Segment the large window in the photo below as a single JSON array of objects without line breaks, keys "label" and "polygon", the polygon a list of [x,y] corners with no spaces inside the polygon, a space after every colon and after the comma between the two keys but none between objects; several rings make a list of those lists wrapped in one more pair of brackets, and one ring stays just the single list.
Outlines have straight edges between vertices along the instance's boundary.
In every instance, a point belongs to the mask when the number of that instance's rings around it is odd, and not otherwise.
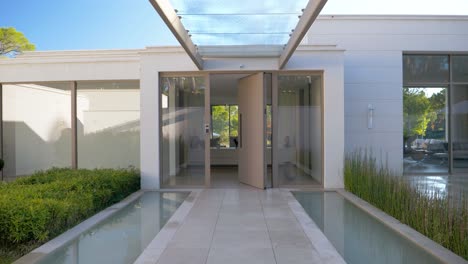
[{"label": "large window", "polygon": [[444,173],[468,168],[468,113],[466,106],[468,102],[468,56],[464,55],[403,55],[403,78],[404,82],[403,95],[403,113],[404,173]]},{"label": "large window", "polygon": [[140,99],[139,81],[109,81],[30,83],[18,84],[2,84],[2,119],[3,143],[2,150],[5,163],[3,177],[10,178],[31,174],[36,171],[49,169],[53,167],[104,168],[126,168],[130,166],[139,167],[140,137],[139,129]]},{"label": "large window", "polygon": [[408,87],[403,88],[403,102],[404,124],[403,137],[404,135],[404,166],[405,172],[448,172],[448,144],[447,121],[447,89],[442,87],[424,87],[422,88]]},{"label": "large window", "polygon": [[278,154],[278,174],[280,185],[318,185],[322,184],[322,80],[321,75],[280,75],[278,79],[278,123],[277,130],[278,138],[277,144]]},{"label": "large window", "polygon": [[162,77],[160,83],[161,101],[161,109],[160,116],[162,124],[162,151],[161,156],[162,180],[162,186],[205,185],[205,131],[204,127],[205,121],[205,91],[206,87],[205,78],[200,76],[183,76],[181,77]]},{"label": "large window", "polygon": [[238,144],[238,105],[211,105],[211,121],[212,125],[211,146],[213,148],[237,148]]},{"label": "large window", "polygon": [[139,167],[140,161],[140,93],[138,81],[90,81],[88,82],[78,82],[77,89],[77,115],[78,121],[77,125],[78,147],[78,168],[125,168],[129,166]]}]

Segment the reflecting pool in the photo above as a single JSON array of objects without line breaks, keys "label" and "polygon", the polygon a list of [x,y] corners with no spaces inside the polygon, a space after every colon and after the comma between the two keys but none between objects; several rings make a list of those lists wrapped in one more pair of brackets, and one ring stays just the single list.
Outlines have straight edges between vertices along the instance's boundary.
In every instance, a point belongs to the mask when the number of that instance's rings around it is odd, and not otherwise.
[{"label": "reflecting pool", "polygon": [[318,226],[348,264],[353,264],[372,263],[376,264],[383,263],[397,263],[420,264],[444,263],[440,260],[412,242],[408,240],[344,198],[344,197],[335,192],[294,192],[293,194],[305,210]]},{"label": "reflecting pool", "polygon": [[80,235],[79,237],[40,260],[38,263],[45,264],[80,264],[98,263],[121,264],[133,263],[143,251],[182,203],[189,193],[187,192],[146,192],[139,198],[118,212],[94,227]]}]

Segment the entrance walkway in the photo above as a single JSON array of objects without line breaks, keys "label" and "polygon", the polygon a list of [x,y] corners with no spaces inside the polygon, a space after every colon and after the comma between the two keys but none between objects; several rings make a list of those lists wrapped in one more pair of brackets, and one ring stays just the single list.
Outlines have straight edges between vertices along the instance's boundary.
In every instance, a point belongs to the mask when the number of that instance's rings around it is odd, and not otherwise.
[{"label": "entrance walkway", "polygon": [[[313,226],[309,228],[309,235],[305,232],[303,226],[288,203],[288,192],[274,189],[264,191],[244,186],[236,189],[208,189],[201,191],[188,214],[171,237],[166,235],[168,241],[163,247],[157,236],[137,262],[142,263],[174,264],[178,263],[205,264],[220,263],[224,264],[275,263],[281,264],[306,263],[342,263],[339,258],[335,256],[327,242],[320,242],[327,254],[319,253],[313,245],[318,245],[310,240],[311,232],[315,232],[319,229]],[[315,237],[322,239],[319,235]]]}]

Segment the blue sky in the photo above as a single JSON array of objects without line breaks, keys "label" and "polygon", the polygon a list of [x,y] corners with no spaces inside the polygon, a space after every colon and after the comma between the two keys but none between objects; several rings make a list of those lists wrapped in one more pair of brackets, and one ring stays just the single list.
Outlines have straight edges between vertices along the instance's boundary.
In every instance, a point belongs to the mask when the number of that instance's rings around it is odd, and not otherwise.
[{"label": "blue sky", "polygon": [[[80,0],[76,1],[52,0],[35,1],[31,0],[4,0],[0,12],[0,26],[12,26],[23,32],[36,46],[38,50],[60,50],[142,48],[146,46],[159,45],[174,45],[178,43],[147,0]],[[468,15],[468,0],[447,0],[443,1],[429,0],[329,0],[321,14],[427,14],[450,15]]]}]

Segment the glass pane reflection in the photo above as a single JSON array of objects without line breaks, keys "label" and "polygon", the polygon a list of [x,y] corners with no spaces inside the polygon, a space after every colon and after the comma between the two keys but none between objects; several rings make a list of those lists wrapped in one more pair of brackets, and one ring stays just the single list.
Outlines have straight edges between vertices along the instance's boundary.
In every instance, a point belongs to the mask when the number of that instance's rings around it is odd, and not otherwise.
[{"label": "glass pane reflection", "polygon": [[318,185],[322,183],[322,106],[321,93],[322,77],[319,75],[285,75],[279,76],[278,85],[278,149],[279,177],[280,185]]},{"label": "glass pane reflection", "polygon": [[403,113],[404,129],[403,133],[404,151],[404,173],[448,173],[448,134],[446,129],[448,120],[447,115],[447,88],[403,88]]},{"label": "glass pane reflection", "polygon": [[161,111],[162,129],[162,153],[161,157],[162,175],[162,184],[166,186],[189,185],[204,185],[205,167],[205,136],[203,124],[205,123],[204,117],[205,107],[205,77],[187,77],[165,77],[161,78],[161,103],[162,107]]}]

